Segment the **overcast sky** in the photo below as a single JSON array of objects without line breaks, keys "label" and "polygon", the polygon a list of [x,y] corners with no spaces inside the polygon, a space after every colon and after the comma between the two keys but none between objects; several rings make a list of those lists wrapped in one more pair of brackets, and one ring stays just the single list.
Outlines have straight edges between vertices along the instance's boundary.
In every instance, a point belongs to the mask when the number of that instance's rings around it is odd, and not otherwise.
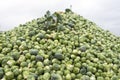
[{"label": "overcast sky", "polygon": [[72,10],[76,13],[77,13],[94,22],[100,26],[101,27],[105,29],[110,30],[113,34],[118,35],[120,36],[120,0],[0,0],[0,30],[4,30],[3,31],[12,29],[20,24],[24,24],[26,22],[39,17],[43,16],[47,10],[49,10],[53,12],[56,11],[64,11],[65,9],[70,7],[71,4],[72,6]]}]

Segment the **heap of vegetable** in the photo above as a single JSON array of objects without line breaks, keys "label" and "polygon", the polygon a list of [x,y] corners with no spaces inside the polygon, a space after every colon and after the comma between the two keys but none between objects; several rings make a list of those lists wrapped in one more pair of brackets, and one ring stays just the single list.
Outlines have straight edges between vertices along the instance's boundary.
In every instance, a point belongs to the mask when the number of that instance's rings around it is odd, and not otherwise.
[{"label": "heap of vegetable", "polygon": [[52,14],[48,11],[47,12],[44,17],[33,20],[30,22],[25,23],[27,24],[20,25],[12,30],[0,33],[0,79],[3,80],[120,80],[120,38],[115,36],[108,31],[103,30],[94,23],[86,19],[85,19],[81,16],[74,13],[69,9],[66,9],[65,12],[56,12]]}]

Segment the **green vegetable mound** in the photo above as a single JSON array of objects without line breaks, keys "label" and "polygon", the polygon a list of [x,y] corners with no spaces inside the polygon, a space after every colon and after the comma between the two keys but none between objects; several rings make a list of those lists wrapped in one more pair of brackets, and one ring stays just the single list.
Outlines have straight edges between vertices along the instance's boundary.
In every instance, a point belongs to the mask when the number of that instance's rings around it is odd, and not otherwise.
[{"label": "green vegetable mound", "polygon": [[0,80],[120,80],[120,37],[118,37],[112,34],[108,31],[103,30],[94,23],[86,19],[81,16],[76,14],[69,9],[66,9],[65,12],[56,12],[52,14],[48,10],[46,13],[43,17],[35,19],[31,21],[24,24],[21,24],[13,29],[9,31],[3,32],[0,33]]}]

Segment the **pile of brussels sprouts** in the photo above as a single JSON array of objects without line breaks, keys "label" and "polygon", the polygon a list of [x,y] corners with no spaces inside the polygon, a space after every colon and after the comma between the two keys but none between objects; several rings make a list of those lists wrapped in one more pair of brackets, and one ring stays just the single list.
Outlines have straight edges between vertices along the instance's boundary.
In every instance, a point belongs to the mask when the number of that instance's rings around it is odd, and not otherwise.
[{"label": "pile of brussels sprouts", "polygon": [[45,16],[42,17],[20,25],[9,31],[3,32],[0,33],[0,80],[120,80],[120,37],[118,37],[112,34],[108,31],[103,30],[94,23],[86,19],[81,16],[76,14],[69,9],[66,9],[65,12],[56,12],[52,14],[48,10],[45,15]]}]

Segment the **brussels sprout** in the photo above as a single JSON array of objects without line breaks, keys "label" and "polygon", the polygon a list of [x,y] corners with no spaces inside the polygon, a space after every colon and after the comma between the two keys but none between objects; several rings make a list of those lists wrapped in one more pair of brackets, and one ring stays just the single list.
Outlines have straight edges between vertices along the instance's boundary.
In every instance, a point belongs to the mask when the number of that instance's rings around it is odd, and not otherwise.
[{"label": "brussels sprout", "polygon": [[96,80],[95,76],[93,74],[90,78],[90,80]]},{"label": "brussels sprout", "polygon": [[35,55],[31,55],[31,59],[30,57],[31,61],[35,61],[36,57]]},{"label": "brussels sprout", "polygon": [[37,62],[36,65],[38,67],[44,67],[44,64],[41,62]]},{"label": "brussels sprout", "polygon": [[79,48],[81,52],[85,52],[87,50],[86,46],[82,46]]},{"label": "brussels sprout", "polygon": [[0,79],[2,79],[4,75],[4,71],[3,68],[0,67]]},{"label": "brussels sprout", "polygon": [[97,80],[104,80],[104,78],[103,77],[99,77],[98,75]]},{"label": "brussels sprout", "polygon": [[76,56],[72,54],[71,53],[71,58],[74,59],[76,58]]},{"label": "brussels sprout", "polygon": [[31,54],[30,53],[26,53],[25,56],[26,59],[30,59],[31,58]]},{"label": "brussels sprout", "polygon": [[52,73],[51,78],[50,80],[62,80],[62,76],[58,74],[53,74]]},{"label": "brussels sprout", "polygon": [[90,80],[90,77],[86,75],[83,75],[81,78],[81,80]]},{"label": "brussels sprout", "polygon": [[18,58],[18,62],[22,62],[26,60],[25,56],[24,55],[20,55],[19,60]]},{"label": "brussels sprout", "polygon": [[23,71],[23,78],[26,79],[27,79],[28,75],[29,77],[30,72],[28,71]]},{"label": "brussels sprout", "polygon": [[80,69],[76,67],[74,67],[73,70],[74,73],[77,74],[79,73]]},{"label": "brussels sprout", "polygon": [[22,74],[20,74],[17,76],[17,80],[22,80],[23,78]]},{"label": "brussels sprout", "polygon": [[71,75],[69,74],[66,75],[66,80],[71,80]]},{"label": "brussels sprout", "polygon": [[36,61],[43,61],[44,60],[43,56],[37,55],[36,57]]},{"label": "brussels sprout", "polygon": [[12,66],[16,64],[15,60],[8,60],[7,63],[9,66]]},{"label": "brussels sprout", "polygon": [[74,79],[75,79],[76,75],[73,73],[71,73],[71,78]]},{"label": "brussels sprout", "polygon": [[19,68],[18,70],[17,68],[13,70],[14,75],[15,77],[19,75],[20,73]]},{"label": "brussels sprout", "polygon": [[59,60],[63,60],[64,58],[62,53],[55,53],[54,57]]},{"label": "brussels sprout", "polygon": [[42,39],[46,36],[44,35],[46,34],[41,33],[37,34],[37,37],[41,39]]},{"label": "brussels sprout", "polygon": [[35,80],[35,77],[32,75],[28,75],[27,80]]},{"label": "brussels sprout", "polygon": [[17,52],[13,52],[15,53],[11,54],[14,60],[18,60],[20,56],[21,55]]},{"label": "brussels sprout", "polygon": [[88,72],[86,73],[88,76],[92,76],[92,72]]},{"label": "brussels sprout", "polygon": [[80,73],[84,75],[85,74],[87,73],[87,69],[84,67],[83,66],[80,70]]},{"label": "brussels sprout", "polygon": [[45,66],[44,68],[44,72],[50,72],[51,70],[51,66]]},{"label": "brussels sprout", "polygon": [[72,71],[73,71],[74,65],[67,64],[66,66],[67,70]]},{"label": "brussels sprout", "polygon": [[20,67],[27,67],[28,65],[28,63],[26,62],[21,62]]},{"label": "brussels sprout", "polygon": [[30,77],[34,80],[36,80],[38,77],[39,76],[35,73],[30,73],[30,75],[26,78],[31,80]]},{"label": "brussels sprout", "polygon": [[58,31],[63,31],[65,29],[63,25],[58,25],[57,28]]},{"label": "brussels sprout", "polygon": [[79,63],[77,63],[73,66],[77,67],[81,67],[81,64]]},{"label": "brussels sprout", "polygon": [[78,54],[78,50],[73,50],[73,54]]},{"label": "brussels sprout", "polygon": [[70,74],[70,71],[68,70],[64,70],[64,75]]},{"label": "brussels sprout", "polygon": [[37,69],[37,73],[40,75],[44,73],[44,69],[42,67],[38,67]]},{"label": "brussels sprout", "polygon": [[44,73],[43,78],[43,80],[49,80],[50,78],[50,73],[46,72],[48,73]]},{"label": "brussels sprout", "polygon": [[30,49],[30,51],[29,51],[31,55],[37,55],[39,51],[36,49]]},{"label": "brussels sprout", "polygon": [[117,78],[119,77],[115,75],[113,76],[112,76],[111,80],[120,80]]},{"label": "brussels sprout", "polygon": [[5,73],[5,78],[8,80],[14,79],[14,73],[10,71]]},{"label": "brussels sprout", "polygon": [[47,59],[45,59],[43,63],[45,64],[43,65],[49,65],[50,61]]},{"label": "brussels sprout", "polygon": [[82,74],[78,73],[77,75],[76,73],[76,78],[79,79],[83,76]]},{"label": "brussels sprout", "polygon": [[90,77],[86,75],[83,75],[81,78],[81,80],[90,80]]},{"label": "brussels sprout", "polygon": [[28,35],[29,36],[31,37],[35,35],[35,31],[30,31]]},{"label": "brussels sprout", "polygon": [[60,65],[55,63],[53,65],[53,70],[59,70],[60,69]]}]

